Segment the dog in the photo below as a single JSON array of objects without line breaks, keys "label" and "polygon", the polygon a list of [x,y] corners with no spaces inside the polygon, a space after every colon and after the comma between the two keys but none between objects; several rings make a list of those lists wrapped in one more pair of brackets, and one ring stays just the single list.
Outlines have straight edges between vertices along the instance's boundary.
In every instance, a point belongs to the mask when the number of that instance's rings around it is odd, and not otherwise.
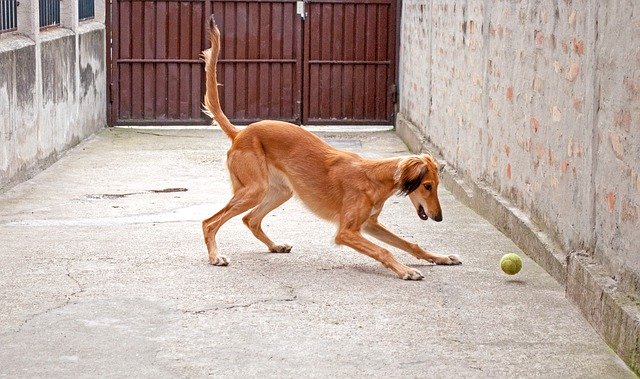
[{"label": "dog", "polygon": [[456,265],[461,263],[459,256],[434,254],[394,234],[378,222],[378,218],[386,200],[396,193],[408,196],[422,220],[432,219],[439,222],[443,219],[438,197],[439,169],[433,157],[427,154],[387,159],[365,159],[356,154],[335,149],[317,136],[301,127],[287,122],[264,120],[249,125],[243,129],[236,128],[227,118],[220,106],[216,68],[220,49],[220,32],[212,15],[209,21],[209,36],[211,47],[201,53],[205,63],[206,87],[203,111],[216,121],[232,143],[227,155],[227,163],[234,195],[225,207],[202,222],[202,226],[210,264],[225,267],[230,261],[218,253],[216,235],[221,226],[230,219],[247,211],[243,221],[257,239],[264,243],[272,253],[289,253],[292,246],[274,243],[262,230],[261,222],[267,214],[290,199],[295,193],[313,213],[322,218],[337,223],[338,229],[335,239],[336,244],[349,246],[357,251],[373,258],[404,280],[420,280],[424,278],[420,271],[402,264],[386,249],[363,237],[363,231],[381,241],[408,252],[417,258],[441,265]]}]

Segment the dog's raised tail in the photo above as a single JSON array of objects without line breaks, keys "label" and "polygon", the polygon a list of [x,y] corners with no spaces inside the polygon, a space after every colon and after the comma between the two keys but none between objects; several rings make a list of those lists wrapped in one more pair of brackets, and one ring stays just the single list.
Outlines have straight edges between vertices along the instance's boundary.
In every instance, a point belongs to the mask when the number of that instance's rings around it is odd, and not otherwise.
[{"label": "dog's raised tail", "polygon": [[209,33],[211,48],[203,51],[202,56],[205,63],[206,83],[206,92],[204,98],[204,112],[211,117],[214,118],[229,138],[233,140],[239,131],[228,119],[224,113],[221,107],[219,98],[217,76],[216,68],[220,49],[220,33],[212,14],[209,20]]}]

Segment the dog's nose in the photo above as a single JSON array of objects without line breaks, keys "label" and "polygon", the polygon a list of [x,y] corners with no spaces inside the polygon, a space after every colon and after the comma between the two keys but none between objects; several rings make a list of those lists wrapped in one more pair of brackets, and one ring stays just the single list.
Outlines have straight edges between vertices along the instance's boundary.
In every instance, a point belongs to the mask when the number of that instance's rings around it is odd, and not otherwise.
[{"label": "dog's nose", "polygon": [[437,222],[441,222],[443,219],[442,214],[439,214],[437,215],[432,219]]}]

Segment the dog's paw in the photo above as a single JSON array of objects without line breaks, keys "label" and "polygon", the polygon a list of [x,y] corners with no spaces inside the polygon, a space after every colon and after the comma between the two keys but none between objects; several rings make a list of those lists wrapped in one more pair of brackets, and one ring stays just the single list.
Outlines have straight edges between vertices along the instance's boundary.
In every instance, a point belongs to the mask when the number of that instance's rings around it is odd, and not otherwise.
[{"label": "dog's paw", "polygon": [[227,266],[229,263],[228,259],[224,256],[220,255],[214,258],[210,258],[209,261],[210,264],[216,266]]},{"label": "dog's paw", "polygon": [[270,250],[271,253],[290,253],[292,246],[285,244],[281,245],[277,245],[273,246]]},{"label": "dog's paw", "polygon": [[448,256],[449,262],[448,264],[451,265],[458,265],[462,264],[462,263],[459,256],[460,255],[454,254]]},{"label": "dog's paw", "polygon": [[409,269],[402,277],[403,280],[422,280],[424,277],[421,272],[415,269]]},{"label": "dog's paw", "polygon": [[440,255],[435,259],[432,261],[438,265],[458,265],[462,264],[460,257],[456,254],[451,254],[453,255],[443,256],[445,255]]}]

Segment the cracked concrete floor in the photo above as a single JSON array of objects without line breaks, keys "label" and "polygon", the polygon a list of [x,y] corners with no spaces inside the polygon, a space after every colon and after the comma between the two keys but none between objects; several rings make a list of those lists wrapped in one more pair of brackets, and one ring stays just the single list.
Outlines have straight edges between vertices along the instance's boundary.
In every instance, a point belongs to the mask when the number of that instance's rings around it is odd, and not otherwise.
[{"label": "cracked concrete floor", "polygon": [[[290,201],[265,219],[265,229],[272,238],[295,246],[291,254],[269,254],[236,217],[223,227],[219,235],[220,251],[231,259],[229,268],[208,266],[199,222],[226,204],[230,193],[224,162],[228,141],[221,132],[210,130],[159,130],[109,129],[84,142],[44,172],[0,195],[0,377],[196,377],[209,375],[231,377],[409,377],[634,377],[564,296],[563,288],[526,256],[522,273],[512,278],[500,273],[497,260],[506,252],[520,252],[513,243],[473,212],[456,201],[445,189],[440,192],[445,219],[441,224],[419,220],[407,199],[392,197],[380,219],[399,234],[436,252],[461,254],[464,264],[456,267],[428,266],[401,252],[395,252],[401,261],[420,269],[427,277],[421,282],[403,282],[369,258],[333,244],[334,226],[314,218],[298,201]],[[404,145],[391,131],[367,133],[321,133],[330,143],[374,158],[408,153]]]}]

